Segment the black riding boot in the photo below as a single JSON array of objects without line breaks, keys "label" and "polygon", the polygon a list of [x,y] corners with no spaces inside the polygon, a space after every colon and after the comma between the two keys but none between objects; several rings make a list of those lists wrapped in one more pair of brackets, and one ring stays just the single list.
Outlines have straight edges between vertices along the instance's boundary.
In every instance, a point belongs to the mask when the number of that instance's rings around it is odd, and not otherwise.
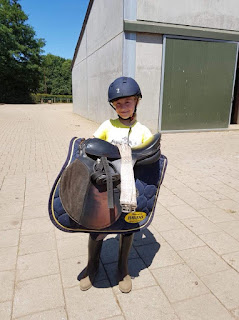
[{"label": "black riding boot", "polygon": [[85,291],[91,288],[93,284],[95,278],[98,272],[99,266],[99,262],[100,254],[103,242],[103,240],[101,240],[97,241],[93,239],[91,235],[89,235],[88,248],[88,263],[84,277],[80,281],[80,289],[84,291]]},{"label": "black riding boot", "polygon": [[126,293],[130,292],[132,288],[132,283],[131,278],[128,271],[128,258],[132,244],[133,240],[133,234],[129,234],[131,235],[120,235],[119,252],[118,268],[119,280],[119,288],[121,292]]}]

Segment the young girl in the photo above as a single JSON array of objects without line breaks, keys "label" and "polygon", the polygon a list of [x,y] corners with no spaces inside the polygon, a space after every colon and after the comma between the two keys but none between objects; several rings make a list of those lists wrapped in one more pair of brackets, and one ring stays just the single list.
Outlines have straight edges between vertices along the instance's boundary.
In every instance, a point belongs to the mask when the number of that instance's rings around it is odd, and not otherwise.
[{"label": "young girl", "polygon": [[[152,136],[152,134],[148,128],[137,121],[136,118],[137,105],[142,96],[140,88],[137,82],[133,79],[129,77],[119,77],[109,86],[108,93],[108,101],[118,115],[118,119],[104,121],[94,134],[94,138],[99,138],[107,141],[113,144],[127,143],[132,147],[140,145]],[[93,233],[89,235],[88,252],[88,263],[84,277],[80,281],[80,288],[84,291],[89,289],[93,283],[99,268],[99,261],[103,240],[108,235],[104,234],[97,234]],[[133,234],[121,234],[120,237],[118,266],[119,288],[122,292],[127,293],[131,291],[132,287],[132,283],[131,278],[128,272],[128,258],[133,240]]]}]

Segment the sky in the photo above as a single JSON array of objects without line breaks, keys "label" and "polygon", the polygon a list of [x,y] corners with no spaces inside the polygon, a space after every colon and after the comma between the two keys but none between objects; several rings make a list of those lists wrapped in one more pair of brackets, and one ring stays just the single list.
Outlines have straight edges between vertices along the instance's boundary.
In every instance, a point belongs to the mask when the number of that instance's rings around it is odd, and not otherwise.
[{"label": "sky", "polygon": [[45,54],[51,53],[51,54],[68,59],[72,59],[74,54],[75,48],[80,34],[86,11],[88,6],[89,0],[19,0],[19,4],[21,5],[22,9],[28,16],[26,23],[32,26],[36,34],[36,38],[45,38],[46,44],[43,49]]}]

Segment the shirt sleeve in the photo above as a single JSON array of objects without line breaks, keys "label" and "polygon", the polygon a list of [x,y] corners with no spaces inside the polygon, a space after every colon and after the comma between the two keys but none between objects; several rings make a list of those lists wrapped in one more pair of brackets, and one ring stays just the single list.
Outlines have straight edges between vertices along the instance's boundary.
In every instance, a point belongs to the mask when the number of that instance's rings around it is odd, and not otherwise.
[{"label": "shirt sleeve", "polygon": [[144,127],[143,135],[142,139],[142,143],[143,143],[151,137],[153,136],[153,135],[149,129],[145,126]]},{"label": "shirt sleeve", "polygon": [[104,122],[103,122],[95,132],[93,135],[95,138],[99,138],[100,139],[105,140],[107,139],[108,125],[108,120]]}]

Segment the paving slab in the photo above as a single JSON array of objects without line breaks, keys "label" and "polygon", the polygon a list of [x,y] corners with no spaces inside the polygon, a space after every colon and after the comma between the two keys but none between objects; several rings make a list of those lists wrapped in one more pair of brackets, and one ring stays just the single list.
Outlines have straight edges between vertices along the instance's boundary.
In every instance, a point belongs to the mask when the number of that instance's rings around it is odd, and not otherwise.
[{"label": "paving slab", "polygon": [[239,241],[239,221],[228,221],[230,222],[226,222],[218,223],[218,226],[227,233],[234,238]]},{"label": "paving slab", "polygon": [[39,233],[27,235],[22,235],[21,238],[19,248],[19,256],[23,255],[30,254],[38,252],[55,250],[56,246],[54,232],[49,232],[51,233]]},{"label": "paving slab", "polygon": [[[92,287],[91,290],[87,291],[82,294],[82,292],[78,286],[70,288],[65,288],[66,306],[69,320],[77,319],[82,320],[97,320],[111,317],[121,315],[122,313],[108,282],[106,281],[101,281],[96,283],[97,287]],[[93,295],[94,299],[91,299]]]},{"label": "paving slab", "polygon": [[18,245],[19,239],[19,229],[11,229],[7,230],[1,230],[0,233],[0,248],[13,247]]},{"label": "paving slab", "polygon": [[230,253],[228,254],[222,255],[222,258],[233,268],[238,272],[239,272],[239,251],[237,252]]},{"label": "paving slab", "polygon": [[168,209],[174,216],[180,220],[190,218],[196,217],[200,217],[201,215],[192,207],[186,204],[181,204],[183,205],[179,205],[168,208]]},{"label": "paving slab", "polygon": [[203,241],[187,228],[183,227],[184,228],[174,230],[166,231],[161,232],[161,234],[164,238],[176,251],[190,248],[202,246],[204,245]]},{"label": "paving slab", "polygon": [[152,272],[160,286],[166,294],[170,302],[174,303],[175,302],[180,301],[204,294],[209,292],[208,288],[207,288],[195,273],[185,264],[180,264],[176,265],[152,270]]},{"label": "paving slab", "polygon": [[24,255],[18,257],[17,267],[16,272],[16,280],[17,282],[40,277],[59,273],[59,265],[58,261],[57,252],[55,251],[43,251],[45,252],[40,252],[29,254]]},{"label": "paving slab", "polygon": [[196,274],[200,277],[206,275],[215,273],[221,271],[228,270],[229,268],[228,264],[224,261],[226,261],[226,256],[224,260],[211,249],[207,246],[203,246],[203,247],[188,249],[180,251],[178,251],[178,254]]},{"label": "paving slab", "polygon": [[219,300],[226,308],[230,310],[239,307],[239,273],[234,270],[227,270],[225,271],[219,272],[214,274],[208,275],[201,278],[202,280],[210,290]]},{"label": "paving slab", "polygon": [[152,224],[153,227],[160,232],[163,231],[167,231],[177,229],[179,229],[183,227],[182,223],[170,213],[165,213],[165,214],[160,216],[160,218],[153,219]]},{"label": "paving slab", "polygon": [[194,233],[197,235],[211,233],[215,232],[219,232],[221,231],[220,227],[211,222],[210,220],[202,216],[197,218],[185,219],[183,220],[183,224],[187,227]]},{"label": "paving slab", "polygon": [[177,254],[175,250],[174,251],[167,242],[160,243],[162,244],[156,243],[150,244],[138,247],[136,249],[139,255],[142,259],[146,265],[149,270],[158,269],[156,268],[163,267],[178,264],[183,262],[179,255]]},{"label": "paving slab", "polygon": [[21,235],[28,235],[40,233],[50,232],[54,231],[54,227],[52,223],[51,222],[49,217],[39,217],[41,218],[23,219],[21,227]]},{"label": "paving slab", "polygon": [[223,232],[218,232],[200,235],[200,238],[210,247],[216,252],[220,255],[232,252],[238,251],[239,247],[239,242],[226,233],[222,231]]},{"label": "paving slab", "polygon": [[203,209],[199,210],[199,214],[200,213],[214,223],[218,223],[228,221],[235,221],[237,218],[235,214],[232,214],[232,212],[226,212],[225,210],[218,208],[212,208],[208,209]]},{"label": "paving slab", "polygon": [[169,162],[164,181],[159,194],[153,222],[146,230],[135,234],[133,245],[129,259],[129,267],[132,278],[133,290],[128,294],[123,294],[119,291],[117,282],[118,236],[110,235],[104,241],[101,257],[100,270],[93,288],[83,293],[79,287],[79,278],[87,263],[87,253],[88,235],[79,233],[65,233],[55,228],[49,219],[48,210],[48,199],[51,188],[66,158],[70,140],[74,137],[91,137],[99,124],[88,120],[73,113],[71,104],[43,105],[0,105],[0,112],[0,263],[0,319],[7,320],[78,320],[82,319],[117,320],[145,319],[176,320],[222,320],[239,319],[239,240],[238,235],[239,207],[239,127],[231,126],[230,130],[205,132],[163,133],[162,145],[162,153],[168,157]]},{"label": "paving slab", "polygon": [[0,319],[3,320],[7,320],[11,319],[12,303],[12,301],[8,301],[0,303]]},{"label": "paving slab", "polygon": [[3,302],[11,300],[13,296],[14,290],[15,271],[1,271],[0,274],[0,284],[1,282],[0,291],[0,302]]},{"label": "paving slab", "polygon": [[238,320],[239,318],[239,308],[235,309],[231,311],[232,314],[235,318],[236,319]]},{"label": "paving slab", "polygon": [[0,248],[0,271],[14,270],[16,266],[16,263],[18,251],[18,247],[16,246],[14,247],[12,247]]},{"label": "paving slab", "polygon": [[175,313],[168,300],[159,286],[155,286],[134,291],[128,295],[122,294],[118,295],[118,300],[121,307],[124,313],[126,320],[133,320],[135,319],[140,320],[144,320],[149,318],[149,316],[151,320],[180,320]]},{"label": "paving slab", "polygon": [[32,202],[31,205],[27,206],[24,206],[23,213],[23,219],[27,219],[38,218],[46,217],[49,218],[49,216],[47,208],[46,203],[41,205],[34,205]]},{"label": "paving slab", "polygon": [[38,313],[34,313],[30,315],[25,316],[18,318],[14,318],[17,320],[67,320],[68,318],[66,312],[64,308],[56,308],[58,309],[49,310]]},{"label": "paving slab", "polygon": [[233,316],[227,310],[212,294],[207,294],[198,297],[192,298],[192,299],[176,303],[173,305],[177,313],[180,317],[180,319],[187,320],[234,320]]},{"label": "paving slab", "polygon": [[64,305],[63,291],[62,290],[60,276],[58,275],[52,275],[50,276],[42,277],[24,281],[17,282],[15,290],[15,294],[13,306],[13,318],[18,318],[29,314],[56,308],[59,307],[63,307]]}]

